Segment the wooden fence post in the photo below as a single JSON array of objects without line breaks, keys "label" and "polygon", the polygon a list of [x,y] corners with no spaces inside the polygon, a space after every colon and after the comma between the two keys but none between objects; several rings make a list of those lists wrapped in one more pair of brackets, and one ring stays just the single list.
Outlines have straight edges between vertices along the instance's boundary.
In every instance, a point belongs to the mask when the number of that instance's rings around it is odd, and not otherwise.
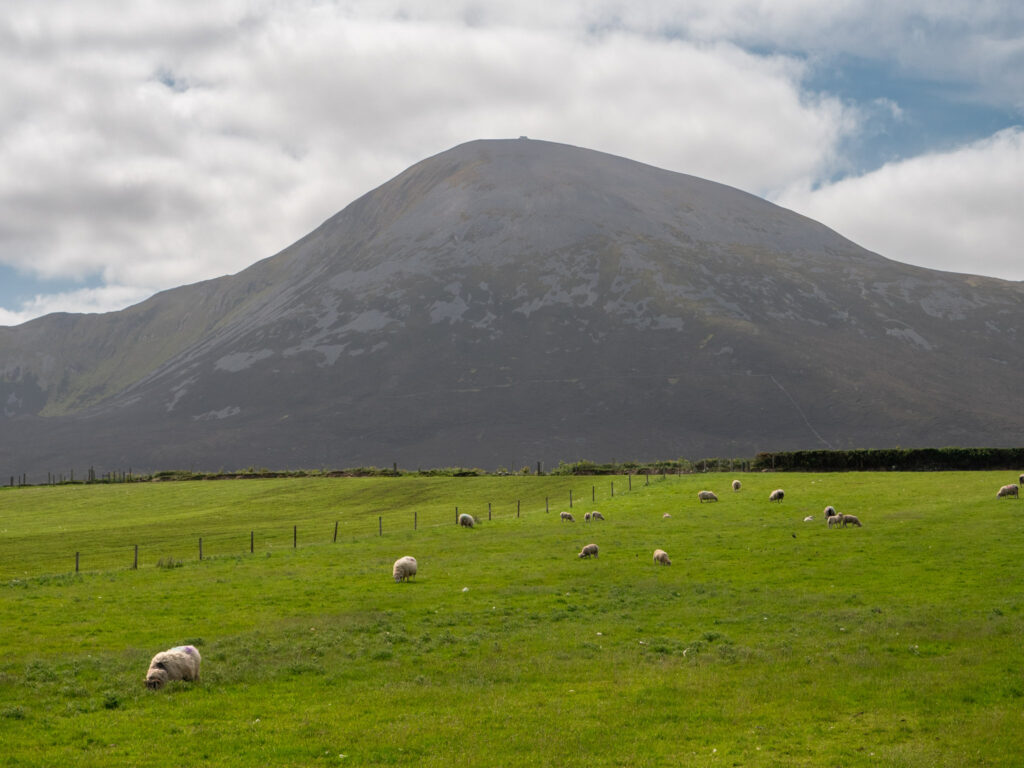
[{"label": "wooden fence post", "polygon": [[79,571],[79,552],[76,551],[75,556],[75,572],[78,573]]},{"label": "wooden fence post", "polygon": [[334,543],[336,543],[337,539],[338,529],[338,521],[336,521],[334,529],[333,542]]},{"label": "wooden fence post", "polygon": [[202,538],[200,536],[199,541],[199,560],[202,561],[203,557]]},{"label": "wooden fence post", "polygon": [[459,513],[457,505],[455,508],[455,524],[458,525],[459,521]]},{"label": "wooden fence post", "polygon": [[137,570],[138,566],[138,546],[137,543],[134,547],[134,553],[133,570]]},{"label": "wooden fence post", "polygon": [[520,516],[520,512],[521,500],[517,500],[517,518],[521,517]]},{"label": "wooden fence post", "polygon": [[250,531],[250,553],[251,555],[254,551],[254,531]]},{"label": "wooden fence post", "polygon": [[612,480],[611,485],[611,497],[615,498],[614,497],[614,483]]},{"label": "wooden fence post", "polygon": [[628,490],[630,490],[631,492],[632,486],[631,480],[632,478],[632,474],[630,474],[626,477],[628,477]]},{"label": "wooden fence post", "polygon": [[297,525],[293,525],[293,549],[297,549]]},{"label": "wooden fence post", "polygon": [[569,505],[571,509],[573,506],[573,498],[572,491],[570,488],[569,493]]},{"label": "wooden fence post", "polygon": [[490,521],[492,518],[492,507],[491,502],[488,502],[488,520]]},{"label": "wooden fence post", "polygon": [[596,487],[592,485],[592,502],[596,501]]},{"label": "wooden fence post", "polygon": [[379,516],[378,520],[379,524],[379,536],[382,536],[382,516]]},{"label": "wooden fence post", "polygon": [[418,530],[418,513],[415,509],[414,512],[414,530]]},{"label": "wooden fence post", "polygon": [[549,511],[549,497],[546,497],[545,499],[546,513],[550,512]]}]

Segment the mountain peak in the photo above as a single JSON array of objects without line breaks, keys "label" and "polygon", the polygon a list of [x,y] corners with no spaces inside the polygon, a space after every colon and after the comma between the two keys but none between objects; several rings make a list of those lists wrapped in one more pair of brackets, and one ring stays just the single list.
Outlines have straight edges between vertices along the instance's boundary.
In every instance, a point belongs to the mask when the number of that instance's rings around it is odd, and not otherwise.
[{"label": "mountain peak", "polygon": [[372,463],[502,465],[587,458],[743,456],[765,449],[1006,443],[1024,421],[998,405],[1014,398],[1023,368],[1016,350],[1024,324],[1024,286],[911,268],[866,251],[819,224],[734,188],[587,149],[528,139],[471,141],[424,160],[360,198],[294,245],[236,275],[168,291],[118,314],[43,319],[0,335],[0,396],[5,434],[20,435],[0,451],[0,460],[38,465],[53,458],[154,468],[181,466],[333,466]]}]

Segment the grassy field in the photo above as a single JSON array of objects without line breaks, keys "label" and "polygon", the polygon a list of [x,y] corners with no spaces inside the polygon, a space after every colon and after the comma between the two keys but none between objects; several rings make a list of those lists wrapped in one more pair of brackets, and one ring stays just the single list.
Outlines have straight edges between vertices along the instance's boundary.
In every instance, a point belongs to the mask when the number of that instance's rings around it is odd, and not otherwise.
[{"label": "grassy field", "polygon": [[[0,748],[5,766],[358,765],[459,766],[924,766],[1019,765],[1024,749],[1023,503],[994,497],[1013,475],[986,473],[744,474],[742,492],[727,490],[732,474],[640,479],[556,477],[250,480],[0,489]],[[141,683],[153,652],[191,642],[204,654],[202,681],[151,692]],[[865,527],[829,530],[821,515],[826,503],[861,517]],[[391,562],[407,553],[420,561],[416,582],[398,585],[390,578]],[[455,506],[483,521],[474,531],[454,526]],[[598,559],[580,560],[575,554],[590,541],[601,546]],[[559,522],[572,490],[577,523]],[[669,551],[672,567],[652,564],[655,547]],[[697,503],[702,487],[718,491],[719,503]],[[608,520],[584,524],[582,513],[599,508]],[[766,501],[775,486],[787,490],[781,505]],[[138,543],[139,569],[130,568]]]}]

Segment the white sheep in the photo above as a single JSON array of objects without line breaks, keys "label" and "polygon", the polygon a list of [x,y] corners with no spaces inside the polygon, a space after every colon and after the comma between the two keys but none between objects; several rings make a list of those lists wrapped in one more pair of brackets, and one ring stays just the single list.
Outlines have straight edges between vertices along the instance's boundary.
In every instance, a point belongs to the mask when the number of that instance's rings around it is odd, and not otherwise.
[{"label": "white sheep", "polygon": [[466,513],[460,513],[458,520],[459,525],[463,527],[472,528],[474,527],[476,521],[474,517]]},{"label": "white sheep", "polygon": [[738,491],[741,489],[742,485],[740,480],[736,479],[732,481],[732,490],[734,491]]},{"label": "white sheep", "polygon": [[591,519],[595,520],[606,520],[600,512],[596,510],[590,513]]},{"label": "white sheep", "polygon": [[416,559],[411,556],[404,556],[395,561],[393,568],[393,576],[396,583],[404,581],[408,581],[417,574],[418,565]]},{"label": "white sheep", "polygon": [[784,490],[780,488],[772,491],[769,497],[769,502],[781,501],[784,497]]},{"label": "white sheep", "polygon": [[666,519],[671,518],[671,514],[666,512],[666,513],[663,514],[663,519]]},{"label": "white sheep", "polygon": [[838,527],[842,522],[842,515],[837,514],[827,517],[827,524],[829,528]]},{"label": "white sheep", "polygon": [[561,521],[575,522],[574,516],[570,513],[566,511],[562,511],[560,514]]},{"label": "white sheep", "polygon": [[580,558],[598,557],[598,545],[592,543],[583,547],[581,551],[578,555],[579,559]]},{"label": "white sheep", "polygon": [[160,690],[167,682],[181,680],[195,682],[199,681],[201,658],[198,650],[193,645],[185,645],[176,647],[157,653],[151,661],[145,680],[146,687],[153,690]]},{"label": "white sheep", "polygon": [[704,490],[698,491],[698,498],[700,502],[706,501],[713,502],[717,502],[718,498],[716,494],[712,491]]},{"label": "white sheep", "polygon": [[845,527],[849,524],[851,525],[855,525],[858,527],[863,527],[858,517],[848,514],[844,514],[839,516],[842,522],[842,526]]},{"label": "white sheep", "polygon": [[1015,484],[1008,484],[1010,485],[1005,485],[1000,488],[997,494],[997,498],[1008,497],[1014,497],[1019,498],[1019,487]]},{"label": "white sheep", "polygon": [[824,516],[826,520],[830,517],[838,514],[833,506],[830,505],[825,507],[824,512]]},{"label": "white sheep", "polygon": [[655,549],[653,555],[653,559],[655,563],[659,563],[667,566],[672,564],[669,557],[665,551],[661,549]]},{"label": "white sheep", "polygon": [[585,513],[584,518],[585,522],[590,522],[592,516],[591,513]]}]

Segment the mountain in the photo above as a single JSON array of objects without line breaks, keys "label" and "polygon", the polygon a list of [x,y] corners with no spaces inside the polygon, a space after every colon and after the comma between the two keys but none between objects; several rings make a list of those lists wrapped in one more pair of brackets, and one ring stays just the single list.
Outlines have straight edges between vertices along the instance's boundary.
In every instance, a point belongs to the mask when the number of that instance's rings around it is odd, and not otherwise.
[{"label": "mountain", "polygon": [[1024,284],[911,267],[867,251],[814,221],[727,186],[572,146],[524,139],[470,142],[425,160],[357,200],[294,245],[234,275],[168,290],[126,310],[99,315],[53,314],[0,332],[0,476],[88,467],[111,469],[347,467],[361,465],[516,467],[564,461],[753,455],[758,450],[903,446],[1020,445],[1024,429],[1019,394],[1023,380]]}]

